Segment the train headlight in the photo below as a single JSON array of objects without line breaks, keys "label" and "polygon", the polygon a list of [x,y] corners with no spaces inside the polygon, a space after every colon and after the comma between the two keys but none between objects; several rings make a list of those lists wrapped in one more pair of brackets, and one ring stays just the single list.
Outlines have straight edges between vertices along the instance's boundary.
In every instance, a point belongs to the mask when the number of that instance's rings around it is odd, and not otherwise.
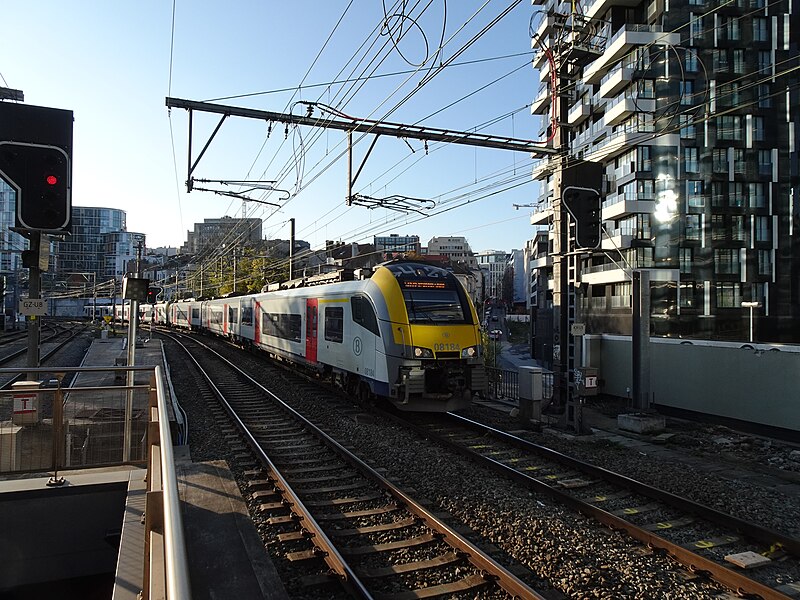
[{"label": "train headlight", "polygon": [[430,359],[434,358],[433,351],[427,348],[421,347],[414,347],[413,352],[415,358],[424,359]]},{"label": "train headlight", "polygon": [[480,346],[470,346],[462,349],[461,354],[461,358],[474,358],[480,356]]}]

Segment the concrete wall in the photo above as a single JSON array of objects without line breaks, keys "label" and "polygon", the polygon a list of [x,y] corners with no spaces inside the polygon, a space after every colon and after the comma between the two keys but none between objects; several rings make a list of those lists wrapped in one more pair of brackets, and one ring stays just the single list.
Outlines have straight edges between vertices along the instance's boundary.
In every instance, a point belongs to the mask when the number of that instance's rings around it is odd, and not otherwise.
[{"label": "concrete wall", "polygon": [[[800,431],[800,346],[773,344],[751,344],[658,338],[651,340],[651,403],[677,409],[694,411],[768,426]],[[621,397],[629,397],[631,384],[631,339],[627,336],[591,336],[584,337],[584,365],[597,367],[602,386],[599,392]]]}]

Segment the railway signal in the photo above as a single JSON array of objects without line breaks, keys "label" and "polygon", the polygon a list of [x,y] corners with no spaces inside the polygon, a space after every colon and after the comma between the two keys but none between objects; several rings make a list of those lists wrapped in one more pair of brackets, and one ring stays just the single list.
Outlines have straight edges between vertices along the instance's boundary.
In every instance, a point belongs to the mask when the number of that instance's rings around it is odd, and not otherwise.
[{"label": "railway signal", "polygon": [[562,195],[562,200],[573,217],[576,224],[576,244],[578,248],[585,248],[594,249],[600,245],[601,237],[601,197],[598,190],[590,188],[572,186],[564,188]]}]

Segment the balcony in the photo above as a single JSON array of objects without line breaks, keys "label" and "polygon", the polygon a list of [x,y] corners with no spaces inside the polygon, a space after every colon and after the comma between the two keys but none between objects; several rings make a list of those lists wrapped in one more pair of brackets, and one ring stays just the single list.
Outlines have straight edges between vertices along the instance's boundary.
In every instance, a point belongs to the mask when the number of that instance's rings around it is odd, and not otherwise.
[{"label": "balcony", "polygon": [[536,207],[532,213],[531,212],[530,221],[531,225],[547,225],[552,212],[552,205],[548,203]]},{"label": "balcony", "polygon": [[604,203],[602,210],[602,220],[608,220],[617,219],[626,215],[632,214],[643,213],[652,214],[655,209],[655,200],[626,199],[624,195],[615,195],[615,197],[621,199],[616,201]]},{"label": "balcony", "polygon": [[632,114],[638,112],[655,112],[655,98],[644,98],[620,97],[620,98],[608,104],[605,116],[605,124],[608,126],[613,126],[623,121]]},{"label": "balcony", "polygon": [[550,99],[551,97],[549,87],[545,85],[538,93],[531,106],[531,114],[546,114],[550,106]]},{"label": "balcony", "polygon": [[637,6],[641,3],[636,0],[596,0],[584,8],[586,18],[591,19],[596,18],[604,13],[612,6],[626,6],[633,7]]},{"label": "balcony", "polygon": [[553,259],[551,255],[546,255],[530,260],[529,267],[531,270],[538,269],[547,268],[551,268],[553,264]]},{"label": "balcony", "polygon": [[628,234],[624,234],[614,231],[610,231],[610,236],[604,236],[601,243],[601,250],[619,250],[626,249],[631,247],[631,243],[635,236]]},{"label": "balcony", "polygon": [[631,83],[633,75],[633,69],[629,68],[623,68],[621,65],[614,68],[602,78],[599,91],[599,96],[607,98],[612,98],[625,87]]},{"label": "balcony", "polygon": [[593,285],[598,285],[623,282],[631,280],[629,270],[623,261],[619,259],[616,264],[610,263],[591,267],[582,271],[580,276],[581,282]]},{"label": "balcony", "polygon": [[572,106],[568,112],[567,121],[570,125],[578,125],[591,115],[591,102],[584,100]]},{"label": "balcony", "polygon": [[600,82],[604,74],[635,46],[648,45],[680,45],[680,33],[664,33],[662,26],[639,24],[627,24],[615,33],[609,42],[603,55],[588,66],[584,71],[584,83],[596,84]]}]

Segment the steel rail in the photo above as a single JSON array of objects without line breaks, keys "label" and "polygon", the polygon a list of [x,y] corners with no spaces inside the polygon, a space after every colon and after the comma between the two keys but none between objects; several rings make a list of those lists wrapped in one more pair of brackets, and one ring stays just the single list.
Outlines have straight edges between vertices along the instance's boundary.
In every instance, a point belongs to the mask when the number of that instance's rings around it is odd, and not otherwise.
[{"label": "steel rail", "polygon": [[[406,424],[420,433],[433,438],[462,455],[483,463],[519,482],[552,497],[569,507],[595,519],[613,529],[623,530],[633,538],[653,548],[660,549],[670,555],[693,572],[705,572],[714,580],[738,593],[754,594],[765,600],[790,600],[790,597],[773,588],[745,576],[651,532],[537,479],[500,462],[450,440],[436,435],[424,426],[400,419]],[[543,447],[532,444],[530,445],[545,450],[547,455],[554,460],[563,457],[566,464],[579,468],[580,461]],[[476,423],[457,415],[448,412],[448,418],[469,423]],[[634,481],[622,476],[596,467],[598,473],[603,472],[614,475],[621,480]],[[483,425],[482,428],[504,434],[510,438],[514,436]],[[776,534],[788,540],[792,539]]]},{"label": "steel rail", "polygon": [[[225,410],[258,458],[267,468],[274,479],[276,484],[292,501],[292,512],[296,511],[303,520],[303,526],[314,535],[314,543],[324,551],[324,561],[339,577],[343,586],[357,597],[367,599],[373,598],[366,587],[356,575],[317,522],[255,438],[247,426],[241,419],[208,373],[200,364],[185,345],[173,336],[162,332],[162,334],[175,340],[184,350],[203,376]],[[277,397],[253,380],[225,358],[220,356],[230,366],[244,375],[268,394],[282,403]],[[212,349],[197,341],[192,340],[197,344],[216,354]]]},{"label": "steel rail", "polygon": [[[537,593],[509,571],[452,529],[427,509],[381,475],[365,462],[348,450],[277,396],[230,361],[207,346],[195,340],[200,345],[204,346],[232,368],[277,402],[289,413],[317,436],[329,447],[364,475],[375,482],[395,498],[405,504],[407,509],[426,523],[428,527],[442,534],[444,540],[452,547],[464,553],[465,559],[482,572],[490,575],[497,585],[516,599],[545,600],[545,597]],[[246,432],[248,443],[270,466],[271,470],[277,473],[276,469],[239,417],[232,413],[233,409],[225,402],[226,411],[233,416],[240,429]],[[304,514],[315,526],[320,527],[303,506]],[[293,500],[297,501],[294,508],[303,507],[302,502],[292,493]],[[281,483],[291,490],[288,483],[280,476]],[[215,390],[218,388],[205,375]],[[324,540],[331,543],[325,535]],[[191,357],[194,362],[199,365],[195,359]]]}]

